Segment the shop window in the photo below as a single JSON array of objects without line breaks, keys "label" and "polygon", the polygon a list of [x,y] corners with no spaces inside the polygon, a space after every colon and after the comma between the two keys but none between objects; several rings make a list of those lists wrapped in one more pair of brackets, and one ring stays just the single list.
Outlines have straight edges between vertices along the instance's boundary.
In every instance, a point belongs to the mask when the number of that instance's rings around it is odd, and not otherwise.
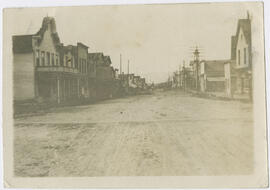
[{"label": "shop window", "polygon": [[78,62],[77,61],[79,60],[76,60],[75,63],[75,68],[78,69]]},{"label": "shop window", "polygon": [[84,73],[84,60],[82,58],[81,65],[81,72]]},{"label": "shop window", "polygon": [[83,73],[84,72],[83,69],[83,64],[84,66],[83,60],[81,60],[81,72]]}]

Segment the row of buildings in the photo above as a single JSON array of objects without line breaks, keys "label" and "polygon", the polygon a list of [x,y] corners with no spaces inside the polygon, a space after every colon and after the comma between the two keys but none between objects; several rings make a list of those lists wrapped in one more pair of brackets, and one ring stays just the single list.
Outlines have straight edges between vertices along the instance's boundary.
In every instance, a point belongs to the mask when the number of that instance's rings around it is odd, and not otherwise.
[{"label": "row of buildings", "polygon": [[199,57],[200,52],[197,48],[194,52],[194,60],[190,62],[190,67],[183,67],[179,71],[174,73],[172,81],[172,87],[179,88],[187,88],[196,90],[202,92],[219,92],[223,93],[228,97],[232,98],[236,95],[252,99],[252,92],[253,87],[252,78],[252,51],[251,28],[251,21],[248,13],[246,19],[239,19],[236,29],[236,33],[231,38],[231,55],[230,59],[224,60],[200,60]]},{"label": "row of buildings", "polygon": [[21,102],[31,100],[37,100],[43,102],[61,103],[70,102],[81,100],[92,100],[109,98],[122,95],[126,92],[133,91],[137,92],[147,87],[145,79],[133,74],[128,74],[118,73],[118,69],[112,67],[112,62],[110,57],[101,53],[90,53],[87,45],[79,42],[75,45],[65,45],[61,42],[56,29],[55,19],[51,17],[44,17],[41,28],[36,34],[30,35],[25,35],[13,36],[13,66],[14,102]]}]

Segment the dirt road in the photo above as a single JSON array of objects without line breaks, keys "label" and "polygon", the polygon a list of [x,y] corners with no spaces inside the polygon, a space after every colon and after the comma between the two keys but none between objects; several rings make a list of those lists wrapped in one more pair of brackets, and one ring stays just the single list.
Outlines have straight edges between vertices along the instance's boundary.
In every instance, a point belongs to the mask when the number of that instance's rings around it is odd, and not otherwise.
[{"label": "dirt road", "polygon": [[179,91],[169,91],[165,92],[156,92],[152,95],[145,95],[105,101],[91,105],[53,109],[47,114],[16,119],[15,130],[14,154],[15,162],[15,175],[20,176],[135,176],[162,175],[166,176],[185,175],[229,175],[250,174],[253,169],[253,134],[252,105],[235,101],[224,101],[205,99],[194,97]]}]

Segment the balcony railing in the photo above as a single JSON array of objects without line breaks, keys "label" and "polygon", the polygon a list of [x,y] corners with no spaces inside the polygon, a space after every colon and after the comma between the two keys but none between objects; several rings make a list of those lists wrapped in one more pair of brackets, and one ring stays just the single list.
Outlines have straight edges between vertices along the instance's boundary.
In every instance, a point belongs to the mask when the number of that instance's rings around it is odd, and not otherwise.
[{"label": "balcony railing", "polygon": [[71,73],[75,73],[75,74],[79,73],[78,69],[69,67],[59,66],[39,66],[38,68],[37,66],[37,71],[42,72],[62,72]]}]

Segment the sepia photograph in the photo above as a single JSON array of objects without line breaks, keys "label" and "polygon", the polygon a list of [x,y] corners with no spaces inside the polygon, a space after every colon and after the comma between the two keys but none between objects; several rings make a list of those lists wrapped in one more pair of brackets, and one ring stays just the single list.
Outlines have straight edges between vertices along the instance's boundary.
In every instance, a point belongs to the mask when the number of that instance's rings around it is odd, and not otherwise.
[{"label": "sepia photograph", "polygon": [[[198,3],[118,5],[6,8],[3,12],[3,75],[4,137],[4,161],[5,173],[4,182],[7,187],[162,187],[268,187],[267,158],[265,72],[264,47],[264,22],[262,2],[231,2],[229,3]],[[97,178],[101,181],[91,185],[73,184],[71,180],[89,179],[90,181]],[[111,186],[101,180],[110,178],[118,180],[128,179],[123,183],[114,181]],[[135,183],[138,176],[138,180],[150,179]]]}]

